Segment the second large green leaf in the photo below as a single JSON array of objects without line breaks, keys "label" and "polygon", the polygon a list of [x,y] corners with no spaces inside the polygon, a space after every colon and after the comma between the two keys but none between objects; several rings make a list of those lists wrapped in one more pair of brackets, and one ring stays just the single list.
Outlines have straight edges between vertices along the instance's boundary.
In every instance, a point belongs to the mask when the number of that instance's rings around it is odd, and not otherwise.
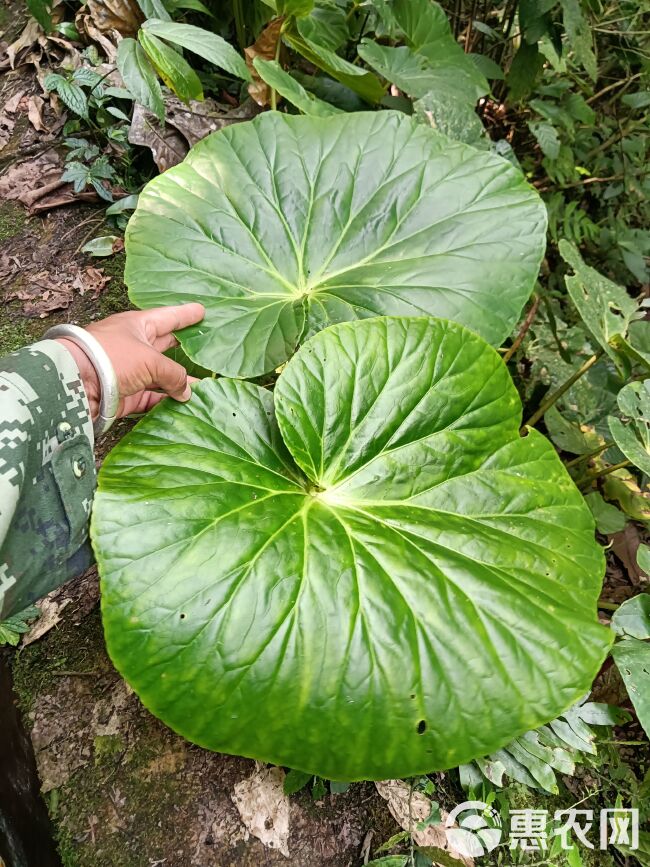
[{"label": "second large green leaf", "polygon": [[196,362],[223,375],[252,377],[272,370],[290,358],[300,341],[329,324],[379,315],[437,315],[459,321],[496,346],[510,333],[533,286],[545,244],[545,207],[517,170],[501,158],[449,140],[402,114],[391,112],[349,114],[331,118],[287,116],[272,112],[213,134],[194,147],[184,162],[148,184],[128,227],[126,279],[133,302],[142,307],[201,300],[206,308],[205,320],[178,335],[185,352]]},{"label": "second large green leaf", "polygon": [[534,429],[520,437],[521,404],[502,360],[482,339],[456,324],[428,318],[386,318],[336,325],[309,339],[281,373],[274,393],[241,380],[205,379],[187,404],[164,401],[126,436],[103,464],[93,516],[93,541],[101,574],[104,625],[111,658],[151,711],[188,738],[211,749],[248,756],[339,780],[400,777],[456,765],[490,753],[522,733],[555,718],[588,691],[613,635],[596,621],[596,606],[605,564],[590,513],[550,443]]}]

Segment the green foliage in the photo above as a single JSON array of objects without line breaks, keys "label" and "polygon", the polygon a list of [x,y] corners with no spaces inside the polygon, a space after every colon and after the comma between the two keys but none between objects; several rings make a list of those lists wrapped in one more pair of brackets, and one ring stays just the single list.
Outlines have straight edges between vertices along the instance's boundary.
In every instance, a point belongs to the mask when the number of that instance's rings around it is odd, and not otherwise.
[{"label": "green foliage", "polygon": [[625,457],[646,475],[650,477],[650,379],[643,382],[636,382],[630,383],[623,388],[619,394],[617,400],[620,412],[627,419],[628,424],[624,425],[621,420],[615,417],[610,417],[608,421],[612,437]]},{"label": "green foliage", "polygon": [[611,625],[615,632],[620,635],[631,637],[641,640],[650,639],[650,594],[642,593],[624,602],[613,614]]},{"label": "green foliage", "polygon": [[[650,735],[650,641],[643,640],[633,637],[625,637],[614,645],[612,649],[613,658],[624,682],[640,723],[646,733]],[[647,627],[647,612],[645,618]]]},{"label": "green foliage", "polygon": [[556,774],[573,775],[577,764],[584,763],[587,756],[596,754],[596,733],[590,726],[615,726],[630,720],[630,716],[625,711],[595,702],[587,702],[583,699],[555,720],[514,740],[496,753],[459,768],[461,785],[467,790],[480,791],[485,781],[497,787],[504,786],[506,777],[530,788],[555,794],[559,792]]},{"label": "green foliage", "polygon": [[73,184],[74,191],[78,193],[83,191],[87,186],[91,186],[101,198],[112,203],[113,199],[111,191],[101,181],[110,180],[116,172],[106,157],[98,157],[89,165],[73,160],[68,161],[61,177],[62,180]]},{"label": "green foliage", "polygon": [[[335,779],[383,778],[450,766],[497,749],[520,731],[555,716],[587,690],[610,644],[610,634],[593,617],[603,557],[594,541],[591,516],[547,440],[535,432],[519,437],[521,405],[498,354],[477,336],[455,324],[422,316],[414,319],[382,318],[332,326],[308,341],[288,363],[271,393],[235,379],[204,380],[189,404],[163,404],[138,425],[104,463],[93,518],[93,538],[101,573],[106,636],[111,657],[151,710],[190,739],[209,747],[301,768]],[[535,683],[534,701],[522,694],[521,683]],[[258,725],[259,719],[282,719],[282,726]],[[152,602],[162,594],[167,601],[164,611]],[[476,727],[477,713],[491,725]]]},{"label": "green foliage", "polygon": [[142,28],[138,34],[138,39],[152,65],[165,84],[184,102],[203,99],[203,92],[201,83],[197,74],[180,53],[168,45],[147,29]]},{"label": "green foliage", "polygon": [[250,81],[250,74],[244,61],[234,49],[227,42],[217,35],[206,30],[192,25],[161,21],[153,17],[144,23],[140,36],[143,32],[151,36],[157,37],[192,52],[210,63],[246,81]]},{"label": "green foliage", "polygon": [[[271,371],[287,360],[301,340],[333,322],[371,315],[416,313],[447,316],[467,325],[495,344],[510,331],[532,287],[542,251],[545,223],[543,206],[516,169],[498,157],[457,144],[397,112],[365,113],[323,119],[266,114],[250,123],[234,125],[198,144],[182,165],[173,168],[146,187],[127,232],[127,282],[132,300],[142,307],[200,299],[207,309],[204,322],[179,334],[183,348],[194,361],[216,372],[234,376],[256,376]],[[272,141],[276,158],[271,163],[265,142]],[[520,230],[514,236],[510,228],[515,215]]]},{"label": "green foliage", "polygon": [[287,72],[285,72],[277,61],[269,61],[258,57],[254,59],[254,67],[260,76],[270,87],[274,89],[285,99],[298,108],[305,114],[318,117],[327,117],[340,112],[339,108],[319,99],[309,92]]},{"label": "green foliage", "polygon": [[154,70],[148,60],[143,48],[135,39],[125,38],[119,43],[117,57],[117,66],[127,87],[135,99],[155,114],[162,123],[164,117],[164,106],[161,88]]},{"label": "green foliage", "polygon": [[7,644],[15,647],[19,642],[22,635],[28,632],[30,628],[30,622],[36,619],[40,614],[40,609],[34,606],[31,606],[4,620],[0,621],[0,646]]}]

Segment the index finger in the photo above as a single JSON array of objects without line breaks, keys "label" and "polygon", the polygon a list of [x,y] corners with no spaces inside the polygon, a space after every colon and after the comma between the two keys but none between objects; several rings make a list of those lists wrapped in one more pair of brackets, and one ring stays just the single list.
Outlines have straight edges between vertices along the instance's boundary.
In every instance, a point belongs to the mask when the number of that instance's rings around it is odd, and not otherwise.
[{"label": "index finger", "polygon": [[196,301],[188,304],[155,308],[146,311],[148,321],[153,325],[157,337],[165,336],[173,331],[179,330],[199,322],[204,318],[205,312],[204,306]]}]

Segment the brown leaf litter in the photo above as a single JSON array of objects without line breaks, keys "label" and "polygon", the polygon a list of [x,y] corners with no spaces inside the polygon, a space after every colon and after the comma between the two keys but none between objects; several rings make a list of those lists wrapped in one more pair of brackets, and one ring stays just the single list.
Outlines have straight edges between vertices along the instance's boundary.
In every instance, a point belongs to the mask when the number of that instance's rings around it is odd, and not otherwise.
[{"label": "brown leaf litter", "polygon": [[249,94],[256,103],[263,107],[269,105],[271,89],[262,79],[254,66],[253,61],[255,57],[260,57],[266,60],[272,60],[276,57],[281,36],[281,31],[284,20],[283,16],[272,20],[269,24],[260,34],[255,43],[245,49],[245,59],[253,80],[248,86]]},{"label": "brown leaf litter", "polygon": [[147,147],[151,150],[155,163],[161,172],[182,161],[192,146],[209,134],[231,124],[250,119],[256,112],[256,108],[250,101],[237,108],[223,105],[210,98],[200,101],[193,100],[187,105],[174,96],[165,99],[166,119],[162,126],[155,116],[139,104],[135,104],[128,138],[130,143]]},{"label": "brown leaf litter", "polygon": [[76,293],[82,296],[88,294],[95,301],[112,277],[104,275],[101,269],[91,266],[84,268],[68,265],[63,269],[55,271],[44,270],[26,275],[25,285],[5,295],[5,301],[18,300],[22,302],[22,314],[28,318],[45,318],[52,312],[66,309],[71,305]]}]

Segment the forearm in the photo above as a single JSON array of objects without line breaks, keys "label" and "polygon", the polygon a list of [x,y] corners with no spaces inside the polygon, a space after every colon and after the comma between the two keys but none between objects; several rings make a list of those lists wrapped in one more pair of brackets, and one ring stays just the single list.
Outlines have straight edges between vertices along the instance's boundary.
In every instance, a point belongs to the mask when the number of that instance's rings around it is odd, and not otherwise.
[{"label": "forearm", "polygon": [[88,539],[88,520],[95,484],[91,412],[78,367],[68,348],[55,341],[43,341],[0,360],[0,619],[6,618],[84,569],[91,561]]}]

